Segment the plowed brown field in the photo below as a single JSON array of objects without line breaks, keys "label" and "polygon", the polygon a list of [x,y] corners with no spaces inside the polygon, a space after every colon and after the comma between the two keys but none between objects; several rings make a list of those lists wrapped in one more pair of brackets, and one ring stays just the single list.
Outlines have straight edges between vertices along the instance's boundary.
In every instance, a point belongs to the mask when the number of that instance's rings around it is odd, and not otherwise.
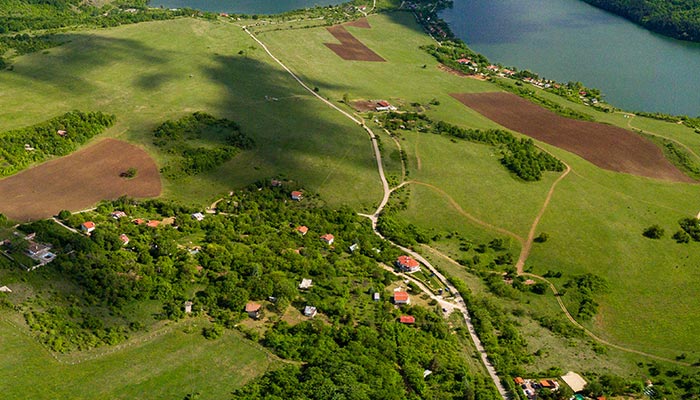
[{"label": "plowed brown field", "polygon": [[647,177],[679,182],[696,182],[685,175],[665,158],[661,149],[653,143],[627,130],[599,123],[576,120],[560,116],[551,111],[510,93],[492,92],[471,94],[450,94],[454,98],[490,119],[507,128],[524,134],[533,138],[569,151],[578,155],[599,167],[609,170]]},{"label": "plowed brown field", "polygon": [[[161,182],[157,166],[151,157],[143,150],[126,142],[112,139],[106,139],[68,156],[47,162],[7,178],[0,180],[0,212],[17,221],[25,221],[50,217],[65,209],[74,211],[86,208],[104,199],[114,199],[124,195],[141,198],[158,196],[161,191]],[[121,173],[132,167],[137,169],[137,175],[131,179],[120,178]]]},{"label": "plowed brown field", "polygon": [[342,25],[337,25],[326,28],[340,43],[325,43],[325,45],[343,59],[354,61],[365,61],[382,62],[386,60],[370,49],[357,39]]}]

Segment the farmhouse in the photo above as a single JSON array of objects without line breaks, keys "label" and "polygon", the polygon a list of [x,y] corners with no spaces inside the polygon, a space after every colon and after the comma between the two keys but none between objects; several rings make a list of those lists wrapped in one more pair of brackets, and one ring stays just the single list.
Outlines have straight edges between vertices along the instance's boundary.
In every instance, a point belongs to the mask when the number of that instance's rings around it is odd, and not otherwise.
[{"label": "farmhouse", "polygon": [[298,226],[295,230],[303,236],[304,235],[309,231],[308,227],[304,226]]},{"label": "farmhouse", "polygon": [[415,318],[414,316],[406,315],[402,315],[404,316],[400,316],[399,321],[400,323],[405,324],[414,324],[415,322]]},{"label": "farmhouse", "polygon": [[304,309],[304,315],[312,318],[316,316],[317,312],[317,308],[313,306],[308,306],[307,304]]},{"label": "farmhouse", "polygon": [[300,201],[303,197],[303,193],[299,191],[292,191],[291,194],[291,199],[296,201]]},{"label": "farmhouse", "polygon": [[260,317],[261,311],[261,305],[257,303],[253,302],[248,302],[245,307],[245,311],[249,316],[250,317],[254,319],[258,319]]},{"label": "farmhouse", "polygon": [[94,222],[90,221],[87,221],[82,224],[81,225],[81,230],[86,233],[90,233],[94,231],[96,226]]},{"label": "farmhouse", "polygon": [[399,256],[396,262],[396,266],[400,269],[405,272],[410,272],[408,273],[416,272],[420,270],[420,264],[416,260],[411,257],[407,255]]},{"label": "farmhouse", "polygon": [[334,240],[334,236],[331,234],[326,234],[320,237],[325,243],[329,245],[333,244]]},{"label": "farmhouse", "polygon": [[376,106],[375,109],[377,111],[395,111],[396,107],[391,105],[389,102],[383,100],[379,100],[381,101],[378,101]]},{"label": "farmhouse", "polygon": [[130,240],[126,234],[121,234],[119,237],[119,238],[122,243],[122,245],[127,245],[130,241]]},{"label": "farmhouse", "polygon": [[410,298],[407,292],[401,291],[396,291],[393,296],[394,304],[410,304]]}]

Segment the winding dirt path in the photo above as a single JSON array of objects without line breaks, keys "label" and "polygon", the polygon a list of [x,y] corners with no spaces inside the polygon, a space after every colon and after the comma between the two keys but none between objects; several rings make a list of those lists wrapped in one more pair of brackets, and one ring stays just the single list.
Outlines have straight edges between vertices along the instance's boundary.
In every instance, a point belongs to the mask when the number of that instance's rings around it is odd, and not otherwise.
[{"label": "winding dirt path", "polygon": [[651,131],[640,129],[642,128],[637,128],[632,125],[632,119],[637,116],[631,113],[621,112],[617,112],[628,116],[627,121],[627,125],[630,129],[639,131],[639,132],[668,140],[680,146],[691,154],[696,158],[696,161],[700,161],[700,156],[688,146],[681,142],[675,139]]},{"label": "winding dirt path", "polygon": [[562,161],[566,168],[564,173],[558,178],[553,183],[549,190],[544,202],[531,227],[526,241],[524,242],[517,262],[516,263],[516,268],[518,275],[524,275],[524,265],[530,253],[534,239],[535,234],[537,227],[549,204],[553,195],[555,189],[559,182],[561,182],[571,171],[570,166]]}]

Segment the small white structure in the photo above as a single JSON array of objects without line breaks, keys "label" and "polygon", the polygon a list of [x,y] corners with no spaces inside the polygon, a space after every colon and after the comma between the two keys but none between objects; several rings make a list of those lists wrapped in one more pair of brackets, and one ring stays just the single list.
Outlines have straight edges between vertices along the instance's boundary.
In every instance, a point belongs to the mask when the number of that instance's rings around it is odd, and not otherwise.
[{"label": "small white structure", "polygon": [[373,300],[375,301],[379,301],[380,299],[380,294],[379,292],[375,292],[373,295]]},{"label": "small white structure", "polygon": [[332,245],[334,241],[334,236],[331,234],[326,234],[320,237],[322,241],[323,241],[328,245]]},{"label": "small white structure", "polygon": [[123,211],[115,211],[110,214],[113,219],[118,220],[127,216],[127,214]]},{"label": "small white structure", "polygon": [[317,313],[317,308],[313,306],[306,306],[304,309],[304,315],[311,318],[315,317],[315,316]]},{"label": "small white structure", "polygon": [[190,216],[198,221],[202,221],[204,218],[204,217],[203,213],[199,212],[195,213]]},{"label": "small white structure", "polygon": [[193,302],[189,301],[186,301],[184,304],[184,309],[185,313],[189,314],[192,313],[192,308]]},{"label": "small white structure", "polygon": [[355,252],[359,247],[360,246],[356,243],[352,244],[354,245],[349,246],[349,251],[351,252]]},{"label": "small white structure", "polygon": [[91,221],[87,221],[82,224],[81,225],[81,230],[86,233],[90,233],[94,231],[96,227],[95,223]]},{"label": "small white structure", "polygon": [[299,285],[299,289],[309,289],[311,286],[312,288],[312,280],[310,279],[302,279],[302,281]]},{"label": "small white structure", "polygon": [[572,390],[575,393],[579,392],[583,390],[587,383],[580,375],[574,372],[570,371],[564,375],[560,377]]},{"label": "small white structure", "polygon": [[5,286],[1,286],[3,287],[0,287],[0,292],[5,293],[12,293],[12,291],[9,287]]}]

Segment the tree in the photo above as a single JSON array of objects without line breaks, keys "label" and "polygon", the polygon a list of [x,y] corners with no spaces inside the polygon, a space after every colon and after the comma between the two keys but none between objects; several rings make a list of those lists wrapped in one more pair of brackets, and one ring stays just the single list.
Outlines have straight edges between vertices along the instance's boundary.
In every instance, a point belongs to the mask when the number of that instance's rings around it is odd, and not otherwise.
[{"label": "tree", "polygon": [[535,238],[534,237],[534,242],[539,243],[543,243],[547,241],[549,237],[549,234],[542,232]]},{"label": "tree", "polygon": [[673,234],[672,238],[678,243],[688,243],[690,240],[690,236],[686,231],[682,230],[679,230]]},{"label": "tree", "polygon": [[659,239],[663,236],[665,232],[663,228],[656,224],[649,227],[644,230],[643,235],[644,236],[651,239]]}]

